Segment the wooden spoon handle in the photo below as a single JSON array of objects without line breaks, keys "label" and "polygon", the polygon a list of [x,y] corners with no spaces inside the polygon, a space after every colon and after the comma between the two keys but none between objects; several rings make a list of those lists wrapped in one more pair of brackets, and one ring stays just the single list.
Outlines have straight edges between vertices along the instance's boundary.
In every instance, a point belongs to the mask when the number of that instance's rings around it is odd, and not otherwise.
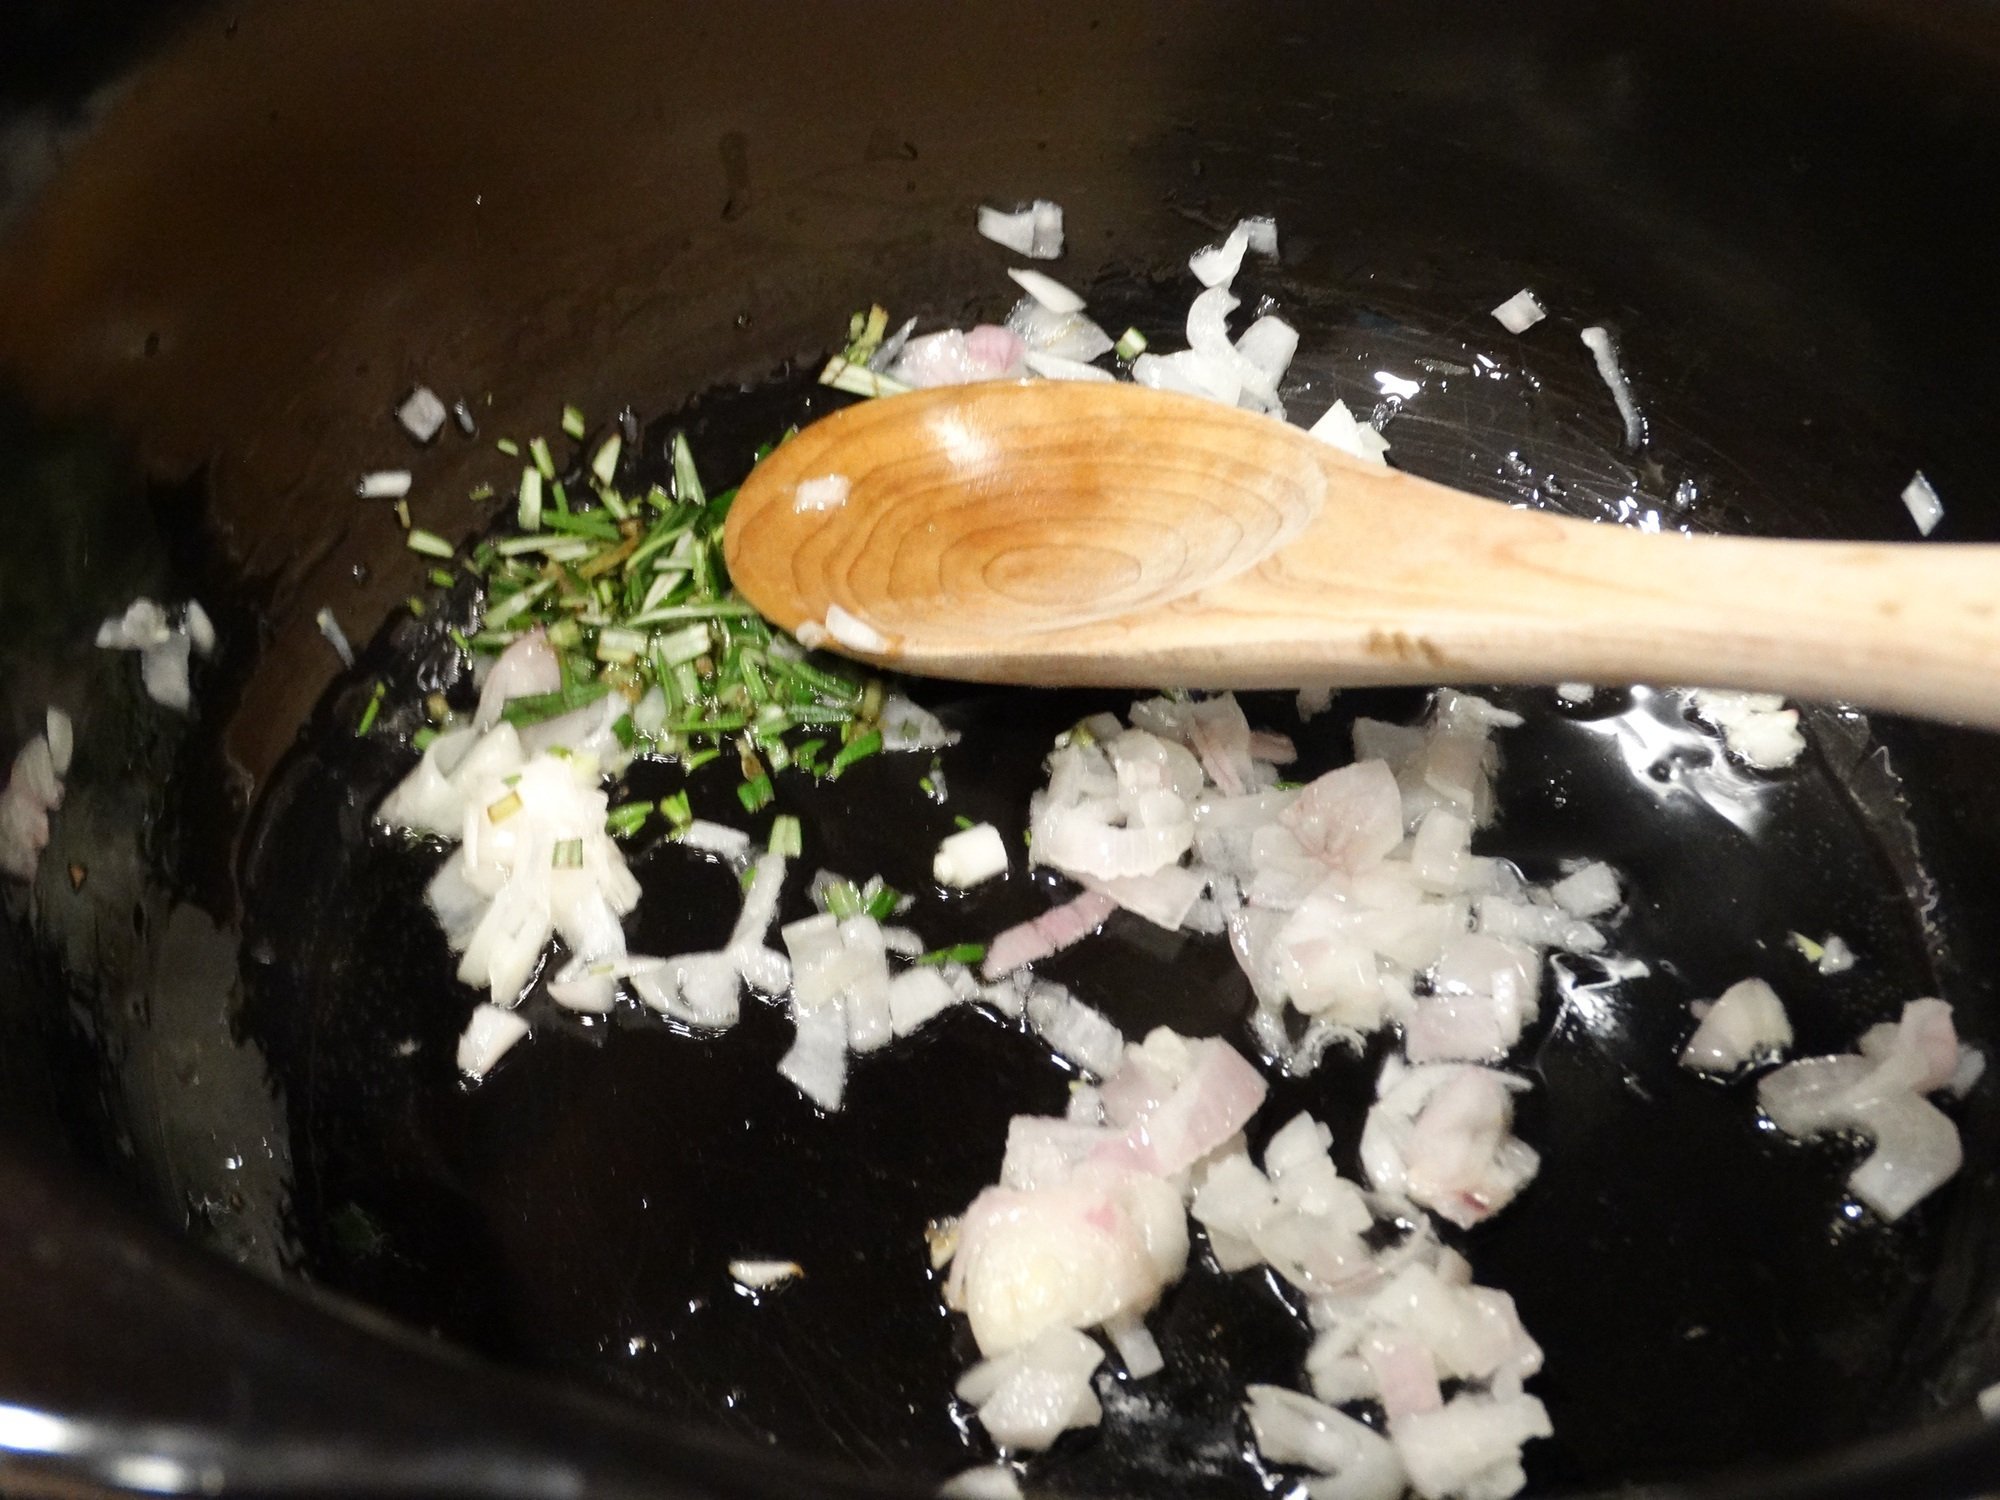
[{"label": "wooden spoon handle", "polygon": [[[1396,472],[1359,473],[1339,455],[1329,455],[1331,487],[1346,495],[1380,488],[1385,505],[1337,505],[1276,554],[1246,571],[1153,610],[1028,641],[992,643],[1009,680],[1254,687],[1327,680],[1357,685],[1456,682],[1654,682],[1762,690],[2000,727],[2000,546],[1939,544],[1872,544],[1654,535],[1485,503]],[[1477,577],[1460,597],[1453,580]]]}]

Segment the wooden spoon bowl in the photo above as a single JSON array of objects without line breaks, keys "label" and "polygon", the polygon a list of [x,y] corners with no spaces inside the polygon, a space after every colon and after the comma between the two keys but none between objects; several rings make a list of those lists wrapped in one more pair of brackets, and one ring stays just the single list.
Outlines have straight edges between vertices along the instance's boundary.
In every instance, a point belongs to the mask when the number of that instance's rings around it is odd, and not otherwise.
[{"label": "wooden spoon bowl", "polygon": [[[952,387],[859,404],[812,425],[771,454],[743,484],[726,526],[726,559],[736,586],[774,622],[811,638],[837,605],[831,646],[861,658],[928,675],[1040,685],[1256,687],[1474,682],[1696,683],[1776,692],[2000,726],[2000,546],[1864,544],[1654,535],[1501,505],[1353,458],[1279,421],[1131,385],[1040,382]],[[834,475],[848,482],[844,500],[821,508],[800,501],[800,485]]]}]

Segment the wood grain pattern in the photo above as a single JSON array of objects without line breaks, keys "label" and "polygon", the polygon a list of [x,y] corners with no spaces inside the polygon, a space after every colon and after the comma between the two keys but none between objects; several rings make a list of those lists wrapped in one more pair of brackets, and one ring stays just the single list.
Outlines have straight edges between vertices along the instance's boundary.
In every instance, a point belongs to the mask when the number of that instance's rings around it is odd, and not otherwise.
[{"label": "wood grain pattern", "polygon": [[[725,539],[735,582],[772,619],[794,631],[838,604],[888,638],[876,660],[918,673],[983,681],[1054,685],[1256,687],[1474,682],[1690,683],[1757,689],[2000,727],[2000,546],[1867,544],[1657,535],[1510,508],[1354,460],[1279,422],[1133,386],[1045,383],[966,386],[863,403],[810,427],[771,456],[741,488]],[[851,481],[846,503],[825,512],[797,508],[799,483],[835,473]]]}]

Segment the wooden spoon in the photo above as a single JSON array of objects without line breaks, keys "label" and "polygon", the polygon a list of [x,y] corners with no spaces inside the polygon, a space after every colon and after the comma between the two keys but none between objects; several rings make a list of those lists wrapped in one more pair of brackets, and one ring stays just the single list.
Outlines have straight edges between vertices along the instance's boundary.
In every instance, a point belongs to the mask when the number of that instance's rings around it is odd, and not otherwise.
[{"label": "wooden spoon", "polygon": [[1044,382],[962,386],[861,403],[808,427],[766,459],[744,483],[726,524],[726,560],[737,587],[774,622],[815,642],[835,605],[833,648],[914,673],[1001,683],[1145,687],[1587,682],[1689,684],[1760,690],[2000,727],[2000,546],[1793,541],[1654,534],[1508,507],[1354,459],[1279,421],[1129,385]]}]

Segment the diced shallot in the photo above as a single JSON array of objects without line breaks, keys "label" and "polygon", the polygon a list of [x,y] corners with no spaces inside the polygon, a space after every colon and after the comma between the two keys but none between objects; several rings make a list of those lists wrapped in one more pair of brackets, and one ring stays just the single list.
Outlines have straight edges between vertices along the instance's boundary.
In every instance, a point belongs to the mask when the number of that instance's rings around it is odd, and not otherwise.
[{"label": "diced shallot", "polygon": [[1748,1064],[1775,1061],[1793,1042],[1793,1030],[1780,998],[1767,982],[1752,977],[1729,987],[1700,1017],[1700,1023],[1681,1054],[1682,1065],[1695,1071],[1716,1074],[1732,1073]]},{"label": "diced shallot", "polygon": [[528,1023],[514,1011],[490,1004],[482,1004],[475,1009],[458,1043],[455,1061],[460,1071],[475,1079],[483,1078],[507,1051],[529,1033]]},{"label": "diced shallot", "polygon": [[1046,200],[1035,200],[1029,208],[1011,214],[981,205],[977,217],[977,228],[980,235],[1030,259],[1054,260],[1062,255],[1064,238],[1063,212],[1059,204]]},{"label": "diced shallot", "polygon": [[1510,1075],[1477,1066],[1438,1064],[1403,1069],[1385,1068],[1378,1100],[1368,1113],[1359,1152],[1372,1185],[1380,1192],[1406,1196],[1461,1227],[1470,1227],[1504,1208],[1539,1169],[1538,1153],[1511,1134],[1512,1092],[1526,1085]]},{"label": "diced shallot", "polygon": [[1616,348],[1608,332],[1598,325],[1581,329],[1581,339],[1591,353],[1599,374],[1611,393],[1623,424],[1625,447],[1636,451],[1646,440],[1646,425],[1621,365]]},{"label": "diced shallot", "polygon": [[1293,1390],[1266,1384],[1248,1385],[1245,1409],[1260,1456],[1272,1463],[1302,1465],[1334,1479],[1331,1486],[1314,1485],[1309,1488],[1314,1500],[1400,1500],[1408,1486],[1403,1464],[1392,1444],[1369,1426],[1333,1407]]},{"label": "diced shallot", "polygon": [[1005,844],[998,830],[991,823],[981,823],[949,835],[940,843],[933,862],[933,878],[941,885],[964,889],[1008,873],[1008,856]]},{"label": "diced shallot", "polygon": [[486,676],[474,718],[474,727],[484,731],[498,722],[506,703],[515,697],[543,695],[560,691],[563,685],[560,659],[541,629],[537,628],[516,639],[503,651]]},{"label": "diced shallot", "polygon": [[1028,295],[1049,312],[1059,315],[1080,313],[1086,305],[1085,300],[1072,290],[1043,273],[1026,268],[1009,268],[1008,274]]},{"label": "diced shallot", "polygon": [[420,444],[429,444],[443,428],[448,415],[446,407],[439,397],[427,386],[420,385],[412,389],[396,409],[396,419],[412,439]]},{"label": "diced shallot", "polygon": [[1546,317],[1546,310],[1534,293],[1527,289],[1523,289],[1493,308],[1492,315],[1509,333],[1520,334]]},{"label": "diced shallot", "polygon": [[1374,427],[1359,422],[1342,400],[1337,398],[1307,431],[1310,435],[1365,462],[1386,467],[1385,456],[1390,445]]},{"label": "diced shallot", "polygon": [[1031,920],[1003,931],[991,941],[982,965],[982,975],[990,981],[1058,952],[1096,931],[1117,906],[1110,896],[1087,890],[1079,896]]},{"label": "diced shallot", "polygon": [[1426,1500],[1446,1500],[1451,1497],[1480,1500],[1515,1495],[1526,1483],[1519,1452],[1527,1440],[1551,1436],[1553,1429],[1541,1401],[1525,1394],[1505,1397],[1467,1392],[1457,1395],[1439,1411],[1408,1415],[1392,1427],[1392,1440],[1415,1492]]},{"label": "diced shallot", "polygon": [[1944,516],[1944,507],[1940,498],[1927,478],[1919,470],[1901,492],[1901,498],[1921,536],[1929,536]]},{"label": "diced shallot", "polygon": [[869,654],[881,654],[888,650],[889,641],[880,631],[866,621],[848,611],[837,603],[831,603],[827,608],[824,627],[831,640],[853,651]]},{"label": "diced shallot", "polygon": [[1805,749],[1805,740],[1798,730],[1798,711],[1784,708],[1779,695],[1696,688],[1689,696],[1690,707],[1698,717],[1722,731],[1728,751],[1752,767],[1765,771],[1785,768],[1796,762]]},{"label": "diced shallot", "polygon": [[1765,1113],[1782,1132],[1799,1138],[1832,1130],[1852,1130],[1871,1139],[1874,1149],[1851,1173],[1847,1183],[1857,1198],[1889,1221],[1899,1218],[1954,1175],[1964,1160],[1958,1130],[1950,1119],[1923,1097],[1979,1075],[1956,1037],[1950,1006],[1933,998],[1908,1002],[1897,1025],[1874,1028],[1863,1038],[1861,1053],[1800,1059],[1760,1079],[1757,1098]]},{"label": "diced shallot", "polygon": [[762,1260],[743,1259],[729,1261],[728,1270],[731,1280],[739,1286],[752,1291],[768,1290],[803,1276],[803,1269],[796,1261]]},{"label": "diced shallot", "polygon": [[1121,1317],[1142,1316],[1183,1269],[1187,1251],[1185,1216],[1179,1189],[1162,1178],[1119,1167],[1085,1163],[1066,1181],[1029,1192],[993,1186],[980,1194],[963,1215],[945,1294],[947,1305],[966,1314],[981,1352],[989,1357],[1024,1348],[1052,1330],[1087,1328]]},{"label": "diced shallot", "polygon": [[982,1426],[1001,1452],[1039,1451],[1046,1448],[1066,1429],[1097,1425],[1102,1411],[1089,1380],[1104,1357],[1099,1345],[1072,1327],[1052,1326],[1027,1346],[987,1360],[969,1370],[958,1382],[957,1395],[975,1406]]}]

